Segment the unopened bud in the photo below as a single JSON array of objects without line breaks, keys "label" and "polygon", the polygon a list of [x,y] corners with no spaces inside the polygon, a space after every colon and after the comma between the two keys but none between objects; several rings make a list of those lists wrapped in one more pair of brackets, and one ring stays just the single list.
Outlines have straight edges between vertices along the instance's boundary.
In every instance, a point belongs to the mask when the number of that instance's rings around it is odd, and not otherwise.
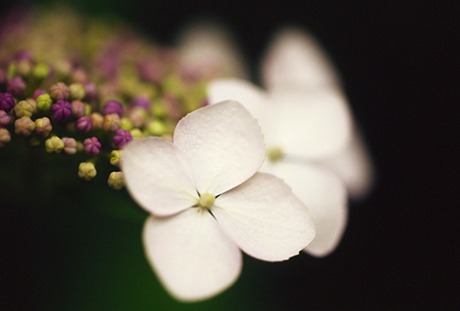
[{"label": "unopened bud", "polygon": [[112,188],[116,190],[119,190],[123,188],[125,184],[124,182],[123,173],[120,171],[115,171],[111,173],[110,174],[108,180],[108,185]]},{"label": "unopened bud", "polygon": [[16,120],[15,120],[14,124],[15,128],[15,133],[19,135],[25,136],[29,136],[34,131],[35,127],[35,123],[29,118],[31,117],[24,116],[20,118]]},{"label": "unopened bud", "polygon": [[58,137],[57,136],[53,136],[45,141],[45,148],[48,153],[59,153],[64,149],[65,145],[63,141]]},{"label": "unopened bud", "polygon": [[89,162],[82,162],[81,164],[80,162],[78,174],[79,177],[88,181],[95,177],[97,173],[97,172],[93,163]]}]

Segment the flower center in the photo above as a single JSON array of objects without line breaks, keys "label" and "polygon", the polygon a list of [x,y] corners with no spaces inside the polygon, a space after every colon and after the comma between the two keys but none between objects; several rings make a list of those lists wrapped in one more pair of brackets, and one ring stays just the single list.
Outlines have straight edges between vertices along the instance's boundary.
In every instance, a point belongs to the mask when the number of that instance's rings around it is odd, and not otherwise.
[{"label": "flower center", "polygon": [[266,154],[269,161],[271,162],[275,162],[282,159],[285,155],[283,151],[280,147],[268,147],[267,150]]},{"label": "flower center", "polygon": [[215,196],[209,193],[202,193],[200,197],[198,203],[198,204],[201,208],[209,210],[213,205],[215,200]]}]

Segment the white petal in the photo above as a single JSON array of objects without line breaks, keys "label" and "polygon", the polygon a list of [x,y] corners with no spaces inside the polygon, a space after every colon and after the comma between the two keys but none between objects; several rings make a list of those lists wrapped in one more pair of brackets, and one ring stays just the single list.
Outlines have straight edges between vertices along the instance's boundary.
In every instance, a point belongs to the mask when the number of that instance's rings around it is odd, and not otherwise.
[{"label": "white petal", "polygon": [[265,163],[260,170],[269,172],[283,179],[293,189],[293,193],[299,197],[307,207],[310,215],[316,228],[316,238],[306,247],[305,251],[312,255],[321,257],[327,255],[336,248],[341,238],[346,227],[348,210],[347,205],[347,196],[345,186],[341,179],[327,169],[306,163],[286,163],[282,161],[275,163]]},{"label": "white petal", "polygon": [[139,205],[148,211],[156,215],[161,216],[171,215],[196,204],[198,197],[188,165],[185,158],[177,147],[166,139],[157,137],[148,137],[133,141],[125,146],[123,152],[122,167],[127,188],[131,195]]},{"label": "white petal", "polygon": [[280,86],[293,85],[311,89],[316,89],[322,87],[338,86],[338,78],[327,56],[312,35],[295,28],[287,28],[277,33],[269,47],[262,61],[261,70],[263,85],[270,90],[274,87]]},{"label": "white petal", "polygon": [[227,101],[199,109],[189,114],[178,122],[174,134],[174,142],[184,153],[189,163],[197,190],[201,193],[207,192],[216,195],[228,190],[242,183],[254,174],[263,163],[265,155],[265,148],[261,131],[256,121],[241,104],[231,101]]},{"label": "white petal", "polygon": [[219,196],[216,200],[212,212],[222,228],[238,245],[244,252],[258,259],[269,261],[278,261],[285,260],[297,254],[312,241],[315,235],[315,230],[306,208],[283,181],[273,175],[258,173],[243,184]]},{"label": "white petal", "polygon": [[351,115],[345,99],[340,93],[331,89],[327,91],[306,91],[296,88],[278,88],[272,92],[273,108],[271,112],[276,118],[272,125],[276,127],[276,131],[264,132],[267,147],[274,145],[283,149],[287,154],[312,159],[319,159],[341,151],[349,141],[351,137],[352,122]]},{"label": "white petal", "polygon": [[173,296],[180,300],[189,301],[207,299],[223,291],[235,282],[241,271],[242,261],[241,252],[233,242],[220,230],[216,221],[208,212],[203,212],[196,208],[191,208],[176,215],[165,218],[158,218],[150,217],[144,225],[143,238],[147,258],[164,286]]},{"label": "white petal", "polygon": [[266,91],[250,82],[246,80],[231,78],[224,79],[217,79],[210,82],[207,89],[208,100],[211,105],[222,101],[231,100],[237,101],[243,105],[257,120],[262,129],[262,131],[266,136],[270,130],[276,131],[276,129],[273,125],[274,116],[272,111],[273,109],[270,95]]},{"label": "white petal", "polygon": [[356,200],[362,199],[368,194],[374,183],[374,172],[372,162],[371,160],[359,131],[355,131],[351,141],[343,151],[332,158],[324,161],[325,165],[329,166],[333,170],[343,179],[347,187],[351,199]]},{"label": "white petal", "polygon": [[[204,70],[211,76],[219,76],[248,77],[247,66],[239,49],[238,49],[231,33],[221,25],[210,21],[198,21],[188,26],[178,37],[177,44],[179,52],[179,62],[183,65],[191,69]],[[209,70],[216,70],[216,72],[209,72]]]}]

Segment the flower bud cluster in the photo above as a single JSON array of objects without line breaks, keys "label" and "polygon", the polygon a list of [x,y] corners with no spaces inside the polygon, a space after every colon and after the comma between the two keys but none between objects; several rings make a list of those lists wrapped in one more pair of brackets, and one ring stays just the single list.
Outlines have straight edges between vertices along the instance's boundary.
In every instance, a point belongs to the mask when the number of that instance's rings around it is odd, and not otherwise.
[{"label": "flower bud cluster", "polygon": [[[205,77],[197,73],[193,79],[184,75],[184,65],[173,50],[158,46],[128,30],[86,21],[66,11],[29,13],[17,22],[19,31],[0,32],[2,40],[2,50],[0,54],[0,152],[15,152],[13,141],[31,146],[30,152],[44,151],[45,157],[66,157],[82,179],[91,180],[97,175],[97,167],[102,160],[108,162],[116,169],[106,180],[113,189],[121,189],[124,184],[122,174],[119,170],[122,162],[122,148],[134,139],[151,135],[170,138],[177,121],[188,113],[206,104],[205,91]],[[42,38],[53,38],[53,44]]]}]

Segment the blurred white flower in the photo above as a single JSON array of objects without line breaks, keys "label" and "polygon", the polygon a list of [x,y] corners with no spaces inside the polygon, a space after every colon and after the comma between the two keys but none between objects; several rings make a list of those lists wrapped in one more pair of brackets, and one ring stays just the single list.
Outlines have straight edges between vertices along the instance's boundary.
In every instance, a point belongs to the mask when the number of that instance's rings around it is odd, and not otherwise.
[{"label": "blurred white flower", "polygon": [[366,193],[369,187],[371,179],[371,165],[362,143],[355,132],[352,117],[336,76],[326,58],[312,38],[296,30],[290,29],[278,34],[268,51],[262,65],[262,78],[267,88],[268,92],[244,80],[232,79],[223,79],[212,81],[208,88],[208,98],[210,103],[231,99],[241,102],[258,120],[264,134],[269,160],[265,162],[261,170],[271,173],[284,179],[294,192],[307,206],[317,229],[316,239],[304,250],[314,256],[325,256],[334,250],[338,244],[346,226],[348,210],[347,205],[347,187],[350,196],[358,198]]},{"label": "blurred white flower", "polygon": [[218,23],[207,20],[200,20],[194,22],[189,25],[178,35],[176,44],[179,52],[179,62],[185,70],[197,73],[205,77],[210,79],[218,77],[231,77],[248,78],[248,72],[247,65],[243,56],[238,48],[233,36],[229,29]]},{"label": "blurred white flower", "polygon": [[256,173],[265,159],[265,147],[259,125],[246,109],[237,102],[228,101],[199,109],[187,115],[177,124],[172,142],[158,137],[143,138],[130,142],[124,147],[123,160],[123,170],[127,188],[138,204],[151,213],[144,226],[143,239],[148,260],[166,288],[172,295],[181,300],[191,301],[209,298],[219,293],[231,285],[240,274],[242,262],[240,249],[249,255],[261,260],[272,261],[285,260],[297,254],[314,238],[315,230],[306,208],[283,181],[269,174]]},{"label": "blurred white flower", "polygon": [[[320,92],[320,91],[343,94],[340,80],[328,57],[312,35],[297,28],[285,28],[276,34],[261,63],[261,75],[262,85],[270,91],[284,87],[301,89],[307,91]],[[324,164],[335,171],[345,181],[350,198],[357,200],[367,196],[373,184],[374,173],[372,164],[359,130],[353,121],[351,138],[347,144],[338,152],[322,159]],[[344,105],[349,105],[343,95]]]}]

